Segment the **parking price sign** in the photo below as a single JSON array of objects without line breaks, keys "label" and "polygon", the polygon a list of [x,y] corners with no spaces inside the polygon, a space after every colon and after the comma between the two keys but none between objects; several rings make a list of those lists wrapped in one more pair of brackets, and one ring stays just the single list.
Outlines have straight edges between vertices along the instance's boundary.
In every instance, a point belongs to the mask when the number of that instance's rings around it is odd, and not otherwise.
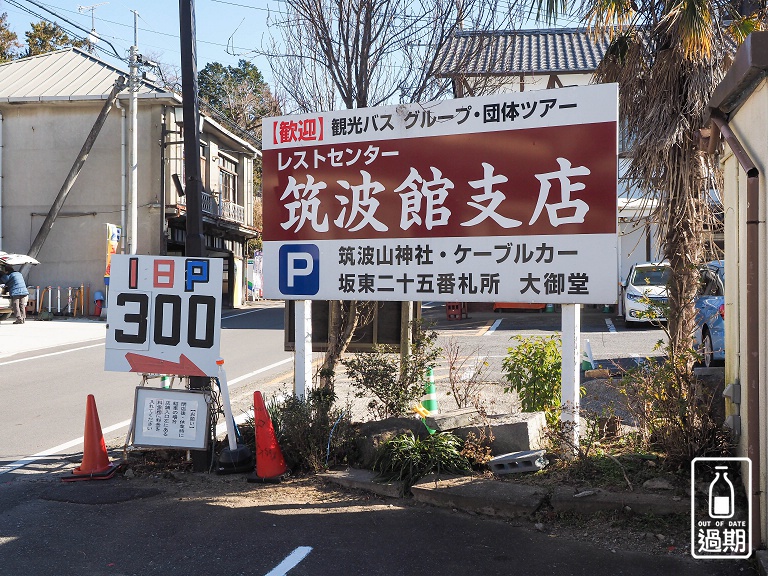
[{"label": "parking price sign", "polygon": [[218,372],[216,361],[219,357],[223,261],[216,258],[114,255],[112,259],[110,288],[108,296],[105,369],[109,371],[122,371],[189,376],[216,376]]},{"label": "parking price sign", "polygon": [[617,168],[618,89],[615,83],[441,101],[270,118],[263,122],[264,294],[268,299],[498,301],[574,304],[604,304],[616,301],[618,279]]}]

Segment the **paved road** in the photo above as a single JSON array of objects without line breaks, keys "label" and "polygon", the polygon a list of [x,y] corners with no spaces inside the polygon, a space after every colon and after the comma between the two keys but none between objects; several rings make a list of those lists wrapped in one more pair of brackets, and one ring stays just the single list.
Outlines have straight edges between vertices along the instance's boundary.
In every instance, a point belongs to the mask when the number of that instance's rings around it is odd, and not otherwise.
[{"label": "paved road", "polygon": [[[105,438],[112,443],[124,441],[133,406],[134,390],[140,382],[136,374],[104,371],[103,323],[79,324],[71,321],[35,322],[14,326],[8,320],[1,322],[0,393],[11,401],[0,404],[0,467],[43,452],[70,453],[80,451],[86,396],[94,393]],[[275,302],[266,302],[246,309],[226,311],[222,320],[221,353],[225,359],[234,415],[246,414],[252,404],[253,390],[260,390],[266,395],[292,389],[292,355],[283,350],[283,304]],[[474,313],[467,319],[447,321],[442,304],[427,305],[423,309],[424,318],[434,322],[441,335],[440,342],[444,347],[452,340],[459,344],[463,355],[484,357],[490,365],[488,379],[499,381],[501,362],[515,335],[549,334],[560,329],[560,315],[544,313]],[[653,353],[653,344],[664,334],[659,328],[625,330],[620,320],[596,309],[586,308],[582,314],[582,338],[589,339],[597,362],[631,362],[636,358]],[[337,389],[341,400],[354,404],[356,418],[365,418],[365,400],[356,399],[348,381],[340,375]],[[436,371],[439,387],[446,383],[448,368],[444,362]],[[496,410],[503,411],[512,406],[510,398],[502,396]],[[447,400],[444,409],[453,407]]]},{"label": "paved road", "polygon": [[58,576],[64,574],[165,576],[201,574],[234,575],[347,576],[501,575],[554,576],[646,576],[650,574],[685,576],[745,576],[752,574],[746,561],[695,561],[690,557],[606,549],[535,531],[527,520],[508,522],[385,499],[325,490],[303,500],[282,486],[249,484],[230,476],[225,490],[211,490],[207,477],[198,475],[189,479],[129,480],[119,476],[108,482],[76,483],[28,482],[0,483],[0,573],[12,575]]},{"label": "paved road", "polygon": [[[135,387],[141,383],[140,376],[130,373],[104,371],[104,329],[99,325],[82,327],[73,322],[67,326],[73,339],[85,337],[87,327],[88,341],[67,344],[63,338],[51,337],[52,348],[46,346],[46,331],[57,332],[66,321],[60,320],[52,322],[28,322],[23,325],[12,325],[7,321],[2,321],[2,349],[11,350],[14,343],[8,340],[15,337],[21,350],[18,354],[5,354],[0,360],[0,394],[11,401],[0,403],[0,467],[26,457],[56,448],[55,453],[65,453],[82,450],[82,444],[76,441],[83,433],[86,400],[88,393],[95,396],[100,421],[107,441],[124,441],[134,402]],[[252,404],[253,390],[275,380],[288,381],[292,370],[291,355],[283,350],[283,305],[270,303],[254,308],[226,312],[222,320],[221,348],[233,397],[233,405],[237,403],[239,414]],[[37,348],[24,344],[30,338],[36,339]]]},{"label": "paved road", "polygon": [[[482,352],[491,356],[503,356],[512,343],[510,339],[516,336],[540,336],[562,331],[561,316],[558,311],[551,313],[542,312],[518,311],[501,313],[485,312],[470,313],[469,318],[447,321],[443,304],[429,303],[423,306],[423,317],[437,326],[444,340],[453,337],[468,347],[480,347]],[[651,326],[625,327],[622,318],[610,313],[604,313],[601,307],[582,307],[580,316],[582,344],[588,339],[596,362],[609,364],[616,362],[622,365],[633,364],[636,358],[660,355],[654,348],[659,340],[667,341],[663,329]]]}]

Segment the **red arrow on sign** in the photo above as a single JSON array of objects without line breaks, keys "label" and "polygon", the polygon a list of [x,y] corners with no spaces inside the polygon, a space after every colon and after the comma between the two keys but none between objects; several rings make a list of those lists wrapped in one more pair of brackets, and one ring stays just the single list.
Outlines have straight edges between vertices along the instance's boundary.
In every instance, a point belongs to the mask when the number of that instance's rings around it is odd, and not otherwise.
[{"label": "red arrow on sign", "polygon": [[171,361],[156,358],[128,352],[125,357],[131,367],[132,372],[179,375],[188,376],[207,376],[207,374],[185,355],[181,354],[178,363]]}]

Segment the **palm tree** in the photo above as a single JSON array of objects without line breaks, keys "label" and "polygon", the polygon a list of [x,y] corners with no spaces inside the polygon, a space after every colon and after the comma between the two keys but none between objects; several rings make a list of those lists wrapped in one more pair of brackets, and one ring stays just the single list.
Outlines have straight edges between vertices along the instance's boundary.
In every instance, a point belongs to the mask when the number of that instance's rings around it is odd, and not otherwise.
[{"label": "palm tree", "polygon": [[716,160],[706,154],[706,140],[701,129],[705,126],[708,101],[729,65],[735,46],[762,23],[763,12],[755,5],[742,8],[715,0],[644,0],[638,5],[635,0],[583,0],[569,9],[565,0],[538,0],[537,15],[550,20],[568,9],[575,10],[595,33],[610,32],[611,44],[596,74],[596,82],[618,82],[620,94],[620,112],[628,162],[627,175],[644,194],[656,202],[655,217],[659,224],[661,244],[672,268],[672,277],[669,288],[669,351],[680,384],[690,381],[694,359],[690,351],[695,319],[694,301],[699,279],[698,268],[712,244],[710,235],[719,206],[719,169]]}]

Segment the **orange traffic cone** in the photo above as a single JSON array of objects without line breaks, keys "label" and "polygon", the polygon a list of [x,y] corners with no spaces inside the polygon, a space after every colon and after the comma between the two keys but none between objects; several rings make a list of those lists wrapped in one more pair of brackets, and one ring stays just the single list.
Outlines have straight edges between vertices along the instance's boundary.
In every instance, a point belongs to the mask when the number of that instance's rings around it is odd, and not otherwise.
[{"label": "orange traffic cone", "polygon": [[84,434],[84,446],[82,463],[72,471],[70,476],[63,477],[62,480],[67,481],[96,479],[101,480],[112,478],[118,467],[118,463],[110,463],[96,407],[94,395],[88,395],[87,400]]},{"label": "orange traffic cone", "polygon": [[266,408],[261,392],[257,391],[254,394],[254,409],[256,456],[256,471],[248,476],[248,482],[280,481],[281,477],[287,472],[287,466],[276,438],[272,422]]}]

